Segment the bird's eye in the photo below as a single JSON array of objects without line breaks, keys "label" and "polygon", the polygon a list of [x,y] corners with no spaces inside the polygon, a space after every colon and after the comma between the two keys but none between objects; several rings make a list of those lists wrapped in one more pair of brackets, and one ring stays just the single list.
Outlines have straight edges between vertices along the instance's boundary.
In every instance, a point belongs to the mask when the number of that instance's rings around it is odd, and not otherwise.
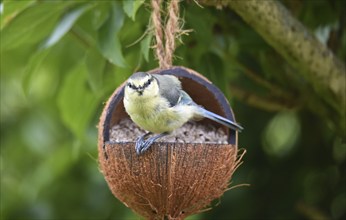
[{"label": "bird's eye", "polygon": [[151,79],[147,81],[146,86],[149,86],[150,85],[152,80]]},{"label": "bird's eye", "polygon": [[128,85],[128,87],[133,89],[133,85],[130,83],[126,84]]}]

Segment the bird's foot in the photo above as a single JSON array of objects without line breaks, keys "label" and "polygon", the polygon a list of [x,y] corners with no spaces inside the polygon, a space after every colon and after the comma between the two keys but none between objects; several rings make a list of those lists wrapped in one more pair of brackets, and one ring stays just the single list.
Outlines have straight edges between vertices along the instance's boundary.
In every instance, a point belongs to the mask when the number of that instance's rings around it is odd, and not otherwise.
[{"label": "bird's foot", "polygon": [[136,146],[136,153],[139,155],[143,153],[158,139],[162,137],[167,135],[168,133],[166,132],[159,134],[149,138],[146,140],[143,139],[152,133],[150,133],[150,132],[146,134],[137,139]]},{"label": "bird's foot", "polygon": [[145,144],[146,140],[144,139],[152,133],[150,132],[147,133],[139,137],[136,141],[135,149],[137,154],[139,154],[137,155],[141,154],[141,151],[143,147],[141,147]]}]

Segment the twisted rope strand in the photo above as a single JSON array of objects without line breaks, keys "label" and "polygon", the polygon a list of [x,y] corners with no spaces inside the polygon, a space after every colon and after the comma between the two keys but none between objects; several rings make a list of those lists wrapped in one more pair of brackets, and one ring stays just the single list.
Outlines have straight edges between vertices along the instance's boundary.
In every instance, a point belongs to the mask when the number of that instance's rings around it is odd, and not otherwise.
[{"label": "twisted rope strand", "polygon": [[179,0],[170,0],[169,4],[167,8],[167,13],[168,19],[165,24],[165,28],[163,29],[163,23],[161,14],[162,0],[152,0],[151,3],[153,10],[151,17],[154,28],[155,38],[156,41],[154,46],[155,50],[156,56],[159,62],[159,67],[162,69],[166,69],[172,66],[172,62],[174,51],[176,46],[175,44],[175,40],[181,31],[179,25]]},{"label": "twisted rope strand", "polygon": [[161,11],[162,0],[152,0],[151,3],[153,10],[152,14],[151,15],[152,22],[154,26],[154,28],[155,40],[156,40],[154,48],[155,48],[156,56],[159,61],[159,65],[161,69],[162,68],[167,65],[163,62],[165,62],[165,54],[163,40],[162,20],[161,19]]},{"label": "twisted rope strand", "polygon": [[170,66],[172,66],[172,60],[174,51],[176,46],[175,44],[175,40],[180,30],[179,23],[179,0],[171,0],[169,5],[168,8],[168,20],[165,29],[165,34],[166,38],[165,45],[165,63],[169,65]]}]

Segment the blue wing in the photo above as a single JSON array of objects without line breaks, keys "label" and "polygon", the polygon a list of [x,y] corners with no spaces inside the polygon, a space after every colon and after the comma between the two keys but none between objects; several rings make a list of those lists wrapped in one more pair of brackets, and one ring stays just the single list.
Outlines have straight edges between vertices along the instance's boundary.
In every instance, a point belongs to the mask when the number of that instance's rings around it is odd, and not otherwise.
[{"label": "blue wing", "polygon": [[212,120],[228,127],[232,129],[233,130],[242,131],[243,129],[243,127],[236,123],[232,121],[214,113],[207,110],[201,107],[200,106],[200,111],[203,116],[204,117],[208,118]]},{"label": "blue wing", "polygon": [[181,90],[180,92],[180,96],[178,101],[177,104],[177,105],[181,104],[179,105],[194,105],[198,106],[197,105],[192,99],[185,91]]},{"label": "blue wing", "polygon": [[214,113],[207,110],[200,106],[195,103],[192,99],[185,91],[181,90],[181,95],[179,99],[177,104],[188,105],[195,105],[199,111],[195,113],[198,115],[212,120],[226,126],[234,130],[240,131],[243,130],[243,127],[236,123],[232,121]]},{"label": "blue wing", "polygon": [[153,77],[156,78],[157,81],[160,89],[160,95],[168,101],[170,105],[170,107],[177,105],[181,95],[181,86],[180,82],[175,76],[169,75],[163,75],[153,74]]}]

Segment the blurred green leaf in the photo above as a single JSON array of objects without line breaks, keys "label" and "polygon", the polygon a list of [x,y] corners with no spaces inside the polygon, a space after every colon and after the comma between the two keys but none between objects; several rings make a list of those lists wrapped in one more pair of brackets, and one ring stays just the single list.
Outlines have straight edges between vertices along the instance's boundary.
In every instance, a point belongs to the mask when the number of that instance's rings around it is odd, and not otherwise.
[{"label": "blurred green leaf", "polygon": [[57,147],[53,153],[43,159],[38,166],[34,167],[30,174],[25,176],[25,181],[22,182],[22,192],[27,199],[33,201],[35,200],[39,192],[49,186],[55,180],[61,176],[66,170],[73,163],[71,151],[72,151],[70,147],[65,145],[66,146]]},{"label": "blurred green leaf", "polygon": [[1,29],[14,18],[18,14],[23,10],[30,6],[30,5],[34,3],[34,0],[28,0],[26,1],[5,1],[1,2],[1,26],[0,30]]},{"label": "blurred green leaf", "polygon": [[39,68],[43,61],[47,56],[50,50],[46,49],[48,50],[41,50],[38,52],[33,54],[27,64],[24,71],[24,74],[22,82],[23,88],[27,96],[29,91],[29,86],[32,79],[32,77],[37,70]]},{"label": "blurred green leaf", "polygon": [[67,7],[77,3],[73,1],[67,1],[65,2],[37,2],[33,4],[21,11],[2,28],[1,33],[1,48],[4,50],[22,46],[26,44],[32,43],[36,43],[44,37],[51,31],[56,20],[64,10]]},{"label": "blurred green leaf", "polygon": [[201,57],[200,64],[200,68],[201,72],[209,78],[213,82],[222,90],[225,91],[225,87],[227,82],[225,79],[224,69],[224,65],[220,57],[214,53],[208,52]]},{"label": "blurred green leaf", "polygon": [[109,17],[110,12],[109,9],[111,5],[111,1],[104,1],[102,2],[98,2],[98,3],[92,11],[93,13],[92,21],[91,23],[95,31],[96,30],[100,29],[100,28]]},{"label": "blurred green leaf", "polygon": [[134,21],[135,21],[135,17],[136,13],[139,8],[144,2],[144,0],[134,0],[132,1],[126,0],[124,1],[123,2],[123,8],[126,14]]},{"label": "blurred green leaf", "polygon": [[[187,11],[186,12],[186,20],[188,25],[190,25],[193,30],[192,34],[190,35],[196,36],[196,40],[202,43],[204,47],[208,48],[209,44],[213,37],[213,32],[209,31],[213,29],[213,25],[214,25],[216,21],[214,16],[208,11],[204,10],[203,8],[197,7],[189,7]],[[201,19],[201,14],[205,14],[202,16],[208,17],[208,19]]]},{"label": "blurred green leaf", "polygon": [[263,138],[264,143],[263,145],[264,149],[268,154],[276,156],[285,156],[290,153],[295,145],[297,140],[300,135],[301,129],[299,121],[295,113],[291,112],[281,112],[276,115],[270,122],[267,127],[264,134],[264,140]]},{"label": "blurred green leaf", "polygon": [[141,41],[140,45],[141,51],[141,53],[147,62],[149,61],[149,54],[150,50],[151,42],[153,35],[150,33],[148,33],[145,38]]},{"label": "blurred green leaf", "polygon": [[[316,1],[317,0],[313,1],[308,1],[303,3],[305,3],[303,8],[301,9],[299,14],[299,18],[304,24],[309,26],[312,30],[320,26],[332,25],[333,24],[338,21],[338,19],[337,15],[341,12],[341,13],[345,13],[345,4],[341,1],[320,1],[322,0]],[[333,5],[333,7],[329,6]],[[319,16],[322,15],[324,16]]]},{"label": "blurred green leaf", "polygon": [[106,64],[106,60],[94,49],[91,49],[87,52],[86,63],[88,71],[88,76],[87,74],[88,81],[94,93],[99,94],[100,94],[102,87],[102,82],[104,69]]},{"label": "blurred green leaf", "polygon": [[336,138],[338,139],[334,140],[333,147],[333,156],[335,160],[336,161],[340,163],[341,163],[346,160],[346,143],[341,140],[341,138]]},{"label": "blurred green leaf", "polygon": [[86,67],[82,61],[81,63],[71,70],[67,75],[58,96],[58,105],[61,115],[62,119],[65,124],[76,136],[82,140],[87,127],[97,107],[98,100],[96,98],[88,88],[87,85],[87,71]]},{"label": "blurred green leaf", "polygon": [[45,48],[50,47],[59,41],[71,28],[81,15],[89,9],[90,9],[92,5],[91,4],[87,4],[85,5],[81,5],[81,6],[66,13],[61,19],[51,34],[43,44],[42,47]]},{"label": "blurred green leaf", "polygon": [[109,17],[106,21],[101,27],[99,31],[99,35],[98,42],[102,55],[112,63],[118,66],[125,67],[125,60],[122,53],[120,41],[118,37],[118,33],[122,27],[124,22],[124,13],[121,8],[118,2],[112,2],[111,12]]}]

